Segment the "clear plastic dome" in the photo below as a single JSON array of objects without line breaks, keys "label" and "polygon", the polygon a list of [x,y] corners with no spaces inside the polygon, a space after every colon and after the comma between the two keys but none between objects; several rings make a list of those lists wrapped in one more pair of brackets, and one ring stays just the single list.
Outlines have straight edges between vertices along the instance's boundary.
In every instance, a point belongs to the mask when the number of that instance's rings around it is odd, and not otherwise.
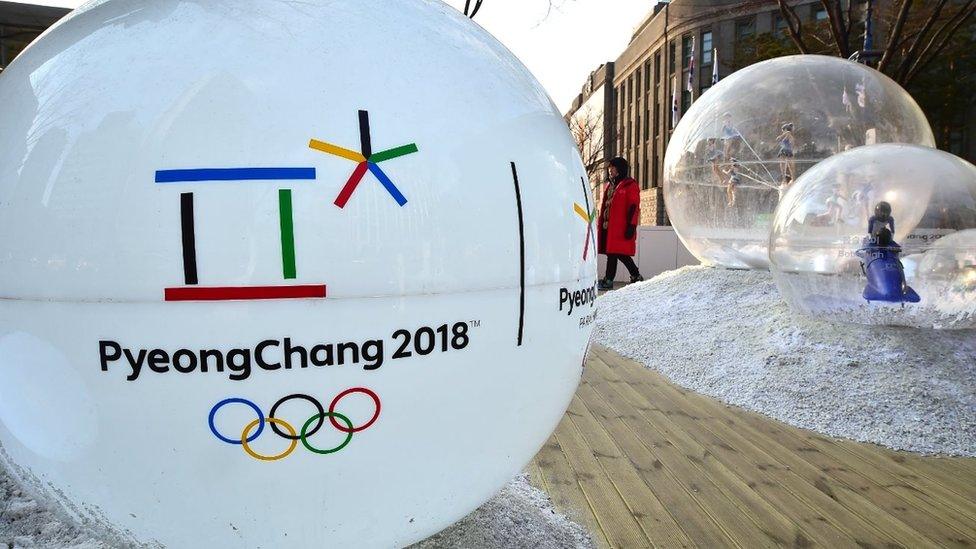
[{"label": "clear plastic dome", "polygon": [[922,111],[908,93],[887,76],[865,66],[834,57],[803,55],[777,58],[741,69],[718,83],[693,104],[677,126],[667,149],[664,168],[664,189],[667,212],[676,231],[688,249],[704,264],[740,268],[768,268],[768,256],[766,247],[772,215],[784,193],[799,176],[822,159],[862,145],[897,142],[935,147],[932,131]]},{"label": "clear plastic dome", "polygon": [[939,328],[976,328],[976,167],[950,154],[926,147],[896,144],[883,144],[862,147],[828,158],[807,171],[786,194],[775,215],[769,239],[770,266],[782,295],[795,311],[832,320],[861,323]]}]

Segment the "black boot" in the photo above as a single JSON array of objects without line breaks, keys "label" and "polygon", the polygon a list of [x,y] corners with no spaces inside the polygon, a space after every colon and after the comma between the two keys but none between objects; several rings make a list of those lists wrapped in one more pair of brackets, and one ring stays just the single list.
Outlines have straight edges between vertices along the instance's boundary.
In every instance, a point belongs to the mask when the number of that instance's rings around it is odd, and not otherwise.
[{"label": "black boot", "polygon": [[632,276],[630,280],[631,283],[639,282],[644,281],[644,279],[639,273],[635,276]]},{"label": "black boot", "polygon": [[602,291],[607,291],[613,289],[613,281],[608,279],[600,279],[598,282],[598,289]]}]

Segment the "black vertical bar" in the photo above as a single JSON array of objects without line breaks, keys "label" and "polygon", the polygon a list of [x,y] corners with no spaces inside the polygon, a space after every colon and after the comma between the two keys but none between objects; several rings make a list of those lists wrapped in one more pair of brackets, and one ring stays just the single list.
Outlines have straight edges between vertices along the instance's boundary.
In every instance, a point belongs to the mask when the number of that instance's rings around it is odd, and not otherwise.
[{"label": "black vertical bar", "polygon": [[368,112],[364,110],[359,110],[359,119],[361,142],[361,154],[368,159],[371,155],[371,142],[369,120]]},{"label": "black vertical bar", "polygon": [[525,300],[525,250],[524,231],[523,214],[519,181],[515,163],[511,161],[511,166],[514,183],[518,217],[519,238],[520,252],[520,286],[519,319],[518,326],[517,345],[521,347],[523,339]]},{"label": "black vertical bar", "polygon": [[583,177],[581,177],[581,184],[583,188],[584,198],[586,206],[586,210],[587,216],[591,214],[589,201],[588,200],[588,194],[586,185],[585,181]]},{"label": "black vertical bar", "polygon": [[198,280],[195,245],[194,211],[193,192],[181,193],[181,217],[183,258],[185,285],[198,285]]}]

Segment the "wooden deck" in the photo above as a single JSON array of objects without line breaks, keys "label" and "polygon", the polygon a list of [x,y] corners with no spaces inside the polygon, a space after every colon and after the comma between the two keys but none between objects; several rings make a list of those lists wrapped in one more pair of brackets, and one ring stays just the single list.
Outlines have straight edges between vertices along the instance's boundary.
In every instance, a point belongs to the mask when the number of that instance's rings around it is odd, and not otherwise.
[{"label": "wooden deck", "polygon": [[529,467],[533,483],[549,493],[558,509],[588,527],[600,547],[772,547],[976,547],[976,459],[926,458],[870,445],[835,439],[797,428],[722,403],[672,385],[660,375],[600,347],[593,346],[577,395],[557,430]]}]

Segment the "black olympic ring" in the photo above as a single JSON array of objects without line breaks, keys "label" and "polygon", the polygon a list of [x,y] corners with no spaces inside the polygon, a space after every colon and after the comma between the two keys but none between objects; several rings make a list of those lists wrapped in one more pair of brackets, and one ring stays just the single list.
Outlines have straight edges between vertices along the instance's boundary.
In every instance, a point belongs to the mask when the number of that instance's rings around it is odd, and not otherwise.
[{"label": "black olympic ring", "polygon": [[[269,418],[276,418],[275,414],[279,406],[290,400],[298,399],[305,400],[311,403],[316,407],[318,414],[318,419],[316,425],[311,430],[306,433],[306,436],[312,436],[322,427],[326,414],[322,404],[316,399],[309,395],[296,393],[284,397],[278,400],[272,407],[268,415]],[[271,429],[278,435],[289,440],[299,440],[303,437],[299,435],[291,435],[284,433],[276,423],[270,422]]]}]

